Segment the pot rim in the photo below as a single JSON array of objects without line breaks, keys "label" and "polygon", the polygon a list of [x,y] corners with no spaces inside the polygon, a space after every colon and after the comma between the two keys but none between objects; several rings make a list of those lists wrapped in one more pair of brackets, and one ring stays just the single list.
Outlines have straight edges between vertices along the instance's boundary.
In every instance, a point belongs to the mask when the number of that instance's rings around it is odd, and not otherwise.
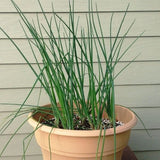
[{"label": "pot rim", "polygon": [[[38,123],[32,116],[32,112],[30,112],[28,117],[31,117],[28,120],[29,124],[36,130],[40,130],[49,134],[53,134],[65,136],[80,137],[92,137],[99,136],[100,130],[70,130],[66,129],[54,128],[49,126],[38,124]],[[131,116],[131,120],[123,125],[124,126],[120,126],[116,127],[116,134],[121,134],[119,133],[125,132],[129,130],[135,126],[137,122],[137,119],[135,114],[128,108],[120,105],[116,105],[115,104],[116,108],[121,108],[127,110],[127,111]],[[114,128],[111,128],[106,130],[106,135],[114,135]],[[102,132],[102,136],[103,134],[105,132]]]}]

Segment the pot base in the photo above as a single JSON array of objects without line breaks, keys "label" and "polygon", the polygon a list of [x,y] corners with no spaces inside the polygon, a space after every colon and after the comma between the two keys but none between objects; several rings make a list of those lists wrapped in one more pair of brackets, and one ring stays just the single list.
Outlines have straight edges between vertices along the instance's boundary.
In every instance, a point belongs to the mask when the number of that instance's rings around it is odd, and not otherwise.
[{"label": "pot base", "polygon": [[[51,153],[45,150],[41,149],[42,151],[43,156],[43,160],[96,160],[96,158],[96,157],[82,157],[84,158],[80,157],[81,158],[77,157],[69,157],[56,154],[49,154]],[[104,160],[114,160],[114,155],[112,154],[110,155],[105,156],[101,159]],[[122,150],[116,153],[116,160],[121,160],[122,155],[123,151]],[[97,160],[100,160],[100,156],[99,158],[97,158]]]}]

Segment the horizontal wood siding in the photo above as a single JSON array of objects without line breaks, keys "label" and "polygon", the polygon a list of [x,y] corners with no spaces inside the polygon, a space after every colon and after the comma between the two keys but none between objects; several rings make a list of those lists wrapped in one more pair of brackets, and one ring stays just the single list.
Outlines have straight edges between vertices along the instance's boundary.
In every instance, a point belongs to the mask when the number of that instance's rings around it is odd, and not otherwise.
[{"label": "horizontal wood siding", "polygon": [[[160,30],[156,29],[160,27],[160,22],[159,15],[160,17],[160,12],[133,12],[129,12],[124,23],[124,27],[122,27],[122,32],[121,30],[120,36],[122,36],[134,20],[135,19],[137,20],[132,28],[132,29],[128,34],[128,36],[136,36],[143,32],[144,32],[143,36],[160,36]],[[4,13],[2,13],[0,17],[0,21],[5,23],[2,23],[1,27],[6,29],[8,34],[13,38],[25,38],[25,35],[20,24],[19,23],[20,18],[18,14],[14,13],[10,14]],[[110,36],[109,31],[110,30],[105,28],[109,28],[110,20],[112,13],[101,13],[100,16],[102,24],[102,27],[104,31],[104,35],[105,37],[109,37]],[[113,24],[113,35],[111,36],[116,36],[117,30],[124,14],[125,13],[117,13],[114,15]],[[75,17],[75,19],[79,17],[80,17],[79,24],[86,27],[87,29],[87,24],[85,20],[86,18],[86,14],[84,13],[77,13]],[[31,13],[26,13],[25,15],[31,20],[37,21],[37,14]],[[62,17],[67,23],[68,17],[68,13],[59,13],[59,16]],[[44,20],[43,14],[39,13],[38,16],[41,21],[40,22],[45,24],[44,26],[46,26],[45,19]],[[5,38],[5,36],[1,31],[0,36],[1,38]],[[49,17],[53,14],[51,13],[47,13],[46,16]],[[55,37],[57,37],[57,34],[55,30]],[[46,37],[46,35],[43,31],[44,37]],[[80,35],[80,31],[76,34]],[[63,36],[63,31],[62,33],[62,38]]]},{"label": "horizontal wood siding", "polygon": [[[27,159],[25,160],[43,160],[41,155],[32,155],[24,157]],[[1,160],[20,160],[23,158],[20,156],[13,156],[15,157],[11,156],[6,156],[1,158],[3,159]]]},{"label": "horizontal wood siding", "polygon": [[[124,61],[129,61],[135,57],[138,53],[142,53],[137,57],[136,61],[158,61],[159,63],[160,59],[160,55],[158,51],[160,50],[160,37],[141,37],[131,49],[129,50],[127,55],[121,60]],[[19,53],[17,52],[16,48],[12,45],[10,41],[5,39],[1,39],[0,44],[0,65],[7,65],[18,64],[22,64],[26,63]],[[20,46],[20,49],[24,51],[24,53],[27,58],[31,63],[35,63],[33,56],[28,44],[28,41],[24,39],[15,39],[15,43],[19,46]],[[135,40],[135,38],[128,38],[125,40],[124,47],[124,48],[130,44],[131,42]],[[40,62],[41,60],[41,59],[40,55],[37,54],[37,57]],[[110,43],[109,42],[109,40],[107,37],[106,39],[106,44]],[[109,47],[110,46],[106,45],[106,49],[109,50]]]},{"label": "horizontal wood siding", "polygon": [[[114,24],[112,38],[115,39],[116,31],[128,4],[130,2],[129,12],[128,12],[121,35],[121,37],[131,23],[136,19],[134,26],[126,38],[123,50],[135,40],[136,36],[145,31],[141,38],[137,42],[129,51],[128,53],[121,61],[118,65],[116,72],[117,72],[129,62],[138,54],[141,53],[133,63],[117,78],[115,83],[116,101],[117,104],[121,104],[131,108],[143,121],[151,136],[148,136],[140,120],[132,132],[129,144],[139,160],[160,159],[160,125],[159,121],[160,105],[160,33],[160,0],[93,0],[93,4],[97,3],[98,9],[105,32],[105,41],[107,50],[110,50],[108,45],[109,41],[109,23],[112,13],[115,12],[114,16],[113,25]],[[0,103],[22,103],[29,92],[35,80],[35,76],[30,70],[23,58],[20,55],[15,48],[2,32],[0,32]],[[20,18],[9,0],[0,0],[0,27],[4,28],[7,32],[14,40],[32,64],[34,68],[36,68],[36,64],[23,31],[19,23]],[[32,129],[27,123],[17,132],[17,133],[1,159],[4,160],[20,160],[23,154],[22,149],[23,146],[22,141]],[[37,1],[35,0],[31,0],[23,1],[15,0],[27,17],[31,20],[36,20],[37,14],[43,24],[44,19]],[[68,1],[64,0],[46,0],[41,0],[43,6],[47,16],[49,17],[52,15],[51,2],[53,2],[55,10],[63,19],[67,20],[68,12]],[[75,5],[76,17],[80,17],[80,25],[86,25],[85,21],[84,21],[87,10],[87,0],[76,0]],[[27,115],[23,115],[13,123],[13,126],[7,129],[0,137],[0,143],[5,144],[9,138],[13,135],[19,123],[23,123],[24,119]],[[42,158],[40,150],[33,137],[33,140],[26,154],[26,160],[42,160]],[[11,114],[18,106],[4,105],[0,104],[0,121],[9,114]],[[36,104],[40,86],[38,83],[27,103],[30,104]],[[40,101],[41,105],[49,103],[46,93],[42,90],[42,97]],[[96,58],[94,56],[95,64],[95,70],[97,65]],[[86,80],[85,88],[87,91],[88,85]],[[41,61],[41,56],[37,56],[40,63]],[[2,145],[0,145],[0,150],[2,149]],[[46,42],[48,41],[46,34]]]},{"label": "horizontal wood siding", "polygon": [[160,151],[145,151],[147,152],[143,151],[141,152],[135,152],[136,155],[138,159],[143,160],[157,159],[160,159]]},{"label": "horizontal wood siding", "polygon": [[[124,11],[129,2],[130,4],[130,10],[133,11],[155,11],[160,10],[159,5],[159,0],[152,0],[152,2],[148,0],[120,0],[122,1],[114,0],[93,0],[93,4],[97,3],[97,4],[99,11]],[[44,6],[44,10],[47,12],[51,12],[52,11],[51,4],[53,2],[55,10],[55,11],[60,12],[67,12],[68,10],[68,4],[66,0],[58,0],[60,1],[54,0],[47,0],[47,2],[46,4],[46,0],[41,0],[42,5]],[[41,11],[39,6],[36,4],[38,4],[37,1],[33,0],[22,1],[16,0],[15,1],[20,7],[24,12],[39,12]],[[1,0],[0,3],[0,12],[15,12],[15,10],[12,6],[10,1],[8,0]],[[86,11],[88,10],[87,6],[87,2],[89,1],[83,0],[79,0],[75,1],[75,7],[76,11]]]},{"label": "horizontal wood siding", "polygon": [[[116,102],[117,104],[121,104],[125,106],[132,107],[160,107],[160,98],[159,100],[160,94],[160,85],[125,85],[121,86],[117,86],[115,87],[116,97]],[[22,103],[29,92],[31,90],[28,88],[17,88],[15,89],[2,89],[0,90],[1,92],[0,99],[1,103],[6,103],[4,102],[13,103]],[[30,104],[36,104],[37,100],[37,95],[39,95],[39,90],[38,88],[34,90],[31,96],[28,100],[27,103]],[[41,98],[40,104],[45,104],[49,101],[48,100],[46,93],[42,91],[42,97],[44,97],[45,98]],[[2,110],[13,110],[14,106],[8,106],[0,105]]]},{"label": "horizontal wood siding", "polygon": [[[119,75],[115,81],[115,85],[124,85],[129,84],[127,85],[152,84],[160,84],[160,74],[156,74],[159,72],[160,64],[159,62],[134,62],[123,72]],[[36,79],[36,78],[29,67],[26,65],[1,65],[0,69],[0,73],[2,73],[0,79],[0,81],[2,81],[5,83],[0,83],[0,87],[1,89],[6,88],[12,88],[14,84],[14,87],[19,88],[32,87],[33,84]],[[115,74],[119,73],[121,69],[127,65],[129,63],[127,62],[123,62],[118,64],[116,70],[115,69]],[[96,62],[94,66],[95,70],[95,74],[98,74],[98,65]],[[38,73],[38,70],[37,65],[32,65],[35,69]],[[86,75],[86,87],[88,84],[88,79]],[[105,65],[102,64],[103,68],[105,68]],[[37,88],[41,86],[37,84]],[[9,80],[5,81],[6,77]],[[23,77],[22,75],[23,73]],[[26,80],[27,78],[27,82]]]}]

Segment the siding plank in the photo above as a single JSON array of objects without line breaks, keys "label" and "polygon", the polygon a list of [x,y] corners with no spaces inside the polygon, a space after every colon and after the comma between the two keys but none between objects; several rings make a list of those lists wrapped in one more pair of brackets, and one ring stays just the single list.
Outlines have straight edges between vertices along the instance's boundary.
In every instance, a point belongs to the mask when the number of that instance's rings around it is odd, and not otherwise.
[{"label": "siding plank", "polygon": [[[11,126],[10,125],[4,133],[3,131],[3,135],[8,134],[8,135],[10,134],[14,134],[15,130],[18,129],[19,126],[25,121],[27,122],[19,129],[17,133],[21,134],[30,133],[33,131],[33,127],[30,126],[26,120],[27,120],[28,116],[28,114],[26,114],[21,116],[20,116],[15,119],[12,123]],[[9,115],[13,113],[14,112],[0,112],[0,122],[3,122],[5,118]],[[10,119],[12,118],[11,116]]]},{"label": "siding plank", "polygon": [[[120,34],[122,36],[126,31],[135,18],[137,20],[136,21],[130,32],[129,31],[128,36],[133,36],[141,34],[145,29],[145,33],[142,35],[144,36],[160,36],[160,30],[157,28],[160,28],[160,22],[159,15],[160,17],[160,12],[155,12],[139,13],[135,12],[133,13],[128,13],[122,28],[122,30]],[[25,38],[25,35],[19,23],[20,18],[18,14],[0,14],[0,17],[1,27],[5,29],[9,35],[13,38]],[[101,20],[102,28],[104,31],[104,36],[110,37],[109,31],[109,28],[111,13],[101,13],[100,16]],[[115,36],[117,32],[118,27],[120,23],[122,18],[124,14],[122,13],[118,13],[114,15],[112,32],[112,36]],[[79,24],[85,28],[87,28],[87,24],[85,20],[86,19],[86,15],[82,13],[83,14],[76,14],[75,17],[80,17]],[[36,18],[36,14],[24,14],[30,19],[28,20],[32,20],[36,22],[37,16]],[[46,28],[46,24],[42,14],[39,14],[40,23],[44,24]],[[66,14],[60,14],[60,15],[64,20],[64,21],[68,22],[68,14],[64,13]],[[2,38],[6,38],[4,34],[0,31],[0,37]],[[51,14],[45,14],[50,18]],[[57,37],[57,34],[55,30],[55,37]],[[79,36],[80,34],[80,30],[77,34]],[[44,37],[46,37],[46,35],[43,31]],[[62,38],[63,36],[63,31],[61,36]],[[105,19],[102,17],[106,17]]]},{"label": "siding plank", "polygon": [[[16,156],[23,155],[23,142],[24,138],[28,135],[26,134],[21,134],[23,135],[19,134],[21,135],[15,135],[11,142],[9,144],[3,155],[4,156]],[[31,141],[28,149],[26,153],[26,155],[32,155],[32,154],[34,155],[41,154],[41,152],[40,148],[36,142],[35,138],[33,137]],[[10,135],[2,135],[1,134],[0,139],[1,144],[6,144],[10,137]],[[0,145],[0,152],[3,149],[4,145]],[[30,138],[28,138],[25,142],[25,143],[27,147],[27,142],[28,142]]]},{"label": "siding plank", "polygon": [[134,107],[140,107],[159,106],[160,104],[160,98],[159,100],[160,94],[160,87],[159,85],[151,86],[139,85],[141,86],[118,86],[115,88],[116,98],[116,102],[117,104],[121,104],[125,106]]},{"label": "siding plank", "polygon": [[[43,160],[42,157],[42,155],[28,155],[30,156],[26,156],[25,159],[28,160]],[[8,156],[6,157],[2,157],[1,160],[22,160],[22,156],[9,156],[11,157]]]},{"label": "siding plank", "polygon": [[[30,89],[25,88],[27,89],[7,89],[1,90],[0,98],[0,102],[3,103],[18,104],[22,104],[26,98],[30,90]],[[27,100],[26,104],[33,105],[37,105],[38,101],[38,96],[40,91],[39,89],[35,89],[32,93],[28,100]],[[42,90],[40,102],[39,100],[39,104],[44,105],[42,104],[47,104],[49,103],[49,99],[47,95],[46,94],[45,92],[44,94],[44,90]],[[13,111],[15,110],[17,106],[9,105],[5,105],[1,104],[0,106],[0,110],[3,111]]]},{"label": "siding plank", "polygon": [[[136,61],[155,61],[160,60],[160,56],[159,52],[160,48],[160,38],[140,38],[136,43],[128,52],[122,60],[123,61],[129,61],[135,57],[137,53],[141,53],[141,55],[137,57]],[[12,64],[26,63],[24,60],[13,45],[11,43],[9,40],[3,40],[0,40],[0,64],[7,64],[12,63]],[[23,52],[27,58],[31,63],[35,63],[35,61],[29,46],[27,40],[23,39],[19,40],[15,40],[15,42],[20,48]],[[124,44],[124,49],[122,49],[122,51],[134,40],[136,39],[132,38],[127,38]],[[109,51],[109,39],[107,39],[105,40],[106,44],[106,49],[108,53]],[[37,53],[37,57],[39,61],[40,62],[41,62],[41,58],[38,51],[35,48],[35,53]],[[96,59],[96,54],[94,54],[94,59]],[[48,44],[47,41],[46,39],[46,43]]]},{"label": "siding plank", "polygon": [[[148,10],[152,11],[156,10],[160,10],[159,4],[159,0],[152,0],[152,4],[150,1],[142,0],[121,0],[123,1],[115,0],[93,0],[93,4],[97,3],[99,10],[104,11],[124,11],[129,2],[130,4],[130,9],[128,10],[135,11],[144,11]],[[68,1],[64,0],[47,0],[47,4],[45,0],[41,0],[42,5],[44,6],[44,10],[48,12],[52,11],[51,7],[51,3],[54,2],[54,7],[56,12],[64,12],[68,11]],[[16,0],[15,1],[21,9],[25,12],[39,12],[40,10],[39,6],[37,5],[37,1],[33,0],[22,1]],[[8,0],[1,0],[0,3],[0,12],[15,12],[15,10],[10,1]],[[75,3],[75,10],[78,11],[87,11],[88,8],[87,7],[88,1],[86,0],[76,0]]]},{"label": "siding plank", "polygon": [[149,151],[147,152],[135,152],[135,154],[138,160],[149,160],[153,159],[156,160],[160,159],[160,151]]},{"label": "siding plank", "polygon": [[144,130],[133,130],[131,133],[131,135],[129,145],[132,149],[134,151],[149,151],[160,150],[160,130],[149,130],[149,132],[151,136],[151,137],[147,135],[146,131]]},{"label": "siding plank", "polygon": [[[116,78],[115,83],[116,85],[135,84],[159,84],[160,80],[160,74],[156,74],[159,72],[160,68],[160,63],[158,62],[134,62]],[[0,68],[0,75],[1,73],[0,80],[0,88],[9,88],[28,87],[32,87],[33,84],[36,79],[30,68],[26,65],[2,65]],[[128,64],[128,62],[124,63],[119,63],[116,68],[115,71],[115,75],[120,72],[120,70]],[[98,64],[96,63],[94,64],[95,70],[94,68],[94,73],[98,75]],[[88,77],[86,74],[85,80],[85,84],[88,85]],[[40,74],[36,65],[31,65],[34,67],[38,74]],[[106,67],[103,63],[102,66],[105,70]],[[41,85],[36,85],[39,86]]]},{"label": "siding plank", "polygon": [[[139,86],[117,86],[115,87],[116,99],[116,104],[119,104],[130,107],[160,107],[160,98],[159,100],[160,94],[160,85],[145,86],[141,85]],[[29,89],[1,89],[0,92],[1,92],[0,97],[0,102],[3,103],[22,103],[27,95],[27,94],[29,91]],[[28,100],[26,104],[35,105],[37,104],[38,97],[39,93],[39,89],[35,89],[32,94]],[[39,105],[40,104],[41,105],[49,103],[49,100],[47,95],[42,91],[42,94]],[[16,108],[13,106],[6,106],[1,104],[0,107],[1,111],[12,111]]]},{"label": "siding plank", "polygon": [[[137,108],[132,109],[140,118],[143,122],[145,125],[146,129],[160,129],[160,125],[159,118],[160,108],[141,108],[137,107]],[[144,129],[144,127],[138,118],[138,122],[137,125],[133,128],[136,129]]]}]

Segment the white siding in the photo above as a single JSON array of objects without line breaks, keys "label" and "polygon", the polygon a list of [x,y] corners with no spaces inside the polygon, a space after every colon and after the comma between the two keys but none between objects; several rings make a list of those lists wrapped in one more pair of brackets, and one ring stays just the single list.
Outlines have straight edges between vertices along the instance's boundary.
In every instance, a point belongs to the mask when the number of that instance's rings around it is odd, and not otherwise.
[{"label": "white siding", "polygon": [[[139,115],[146,125],[146,127],[151,135],[151,138],[147,135],[145,130],[139,121],[137,125],[133,130],[130,141],[130,146],[136,153],[138,160],[160,159],[160,125],[159,121],[160,105],[160,73],[159,75],[160,66],[160,1],[158,0],[92,0],[97,3],[102,19],[102,23],[105,24],[109,23],[109,19],[113,11],[116,12],[114,20],[114,24],[120,23],[120,18],[122,17],[128,3],[130,2],[130,7],[123,30],[124,31],[135,18],[136,20],[135,24],[129,35],[125,43],[126,45],[132,42],[138,34],[142,33],[145,30],[143,35],[132,48],[119,65],[122,67],[129,61],[139,53],[143,53],[136,59],[136,62],[132,63],[126,71],[124,71],[116,81],[116,103],[119,104],[130,107]],[[0,103],[22,103],[31,88],[35,78],[27,66],[23,59],[5,36],[0,31]],[[34,61],[23,32],[18,22],[20,18],[11,4],[10,0],[0,0],[0,26],[4,28],[20,47],[35,67]],[[22,153],[22,139],[28,135],[26,134],[33,129],[27,124],[19,130],[13,141],[9,146],[7,150],[3,155],[2,160],[20,160]],[[35,19],[38,11],[39,18],[43,20],[42,16],[36,0],[28,0],[24,1],[15,0],[20,7],[30,19]],[[60,16],[66,19],[67,17],[67,12],[68,4],[66,0],[46,0],[41,0],[45,10],[47,12],[47,16],[51,16],[51,2],[54,2],[56,12],[59,12]],[[42,159],[40,150],[34,140],[31,145],[27,153],[26,160],[40,160]],[[0,143],[4,144],[9,137],[13,134],[18,123],[23,121],[23,116],[14,122],[13,126],[0,136]],[[84,16],[87,10],[87,0],[76,0],[75,4],[76,14],[78,16]],[[0,105],[0,120],[17,107],[15,106],[8,106]],[[35,97],[37,97],[39,90],[39,84],[29,99],[27,104],[36,104],[37,101]],[[44,92],[41,93],[43,97],[40,102],[40,104],[45,104],[49,102]],[[106,39],[106,45],[109,40],[109,32],[107,29],[105,33]],[[117,27],[113,27],[113,31],[115,31]],[[85,22],[81,21],[81,25]]]},{"label": "white siding", "polygon": [[[129,12],[125,20],[124,25],[120,34],[121,37],[132,23],[135,18],[136,20],[136,21],[130,32],[129,31],[128,36],[133,37],[131,36],[136,36],[145,31],[143,35],[144,36],[160,36],[160,30],[156,29],[160,27],[160,22],[159,15],[160,17],[160,12]],[[8,34],[13,38],[25,38],[25,36],[20,24],[19,23],[20,18],[18,14],[14,13],[10,14],[5,13],[2,13],[0,19],[1,22],[5,22],[1,25],[2,28],[6,28]],[[102,12],[100,15],[103,31],[104,29],[104,35],[105,37],[109,37],[109,30],[110,29],[106,29],[106,25],[109,28],[109,26],[110,18],[112,14],[107,12],[107,13]],[[124,14],[123,12],[119,12],[114,15],[113,24],[113,36],[115,36],[119,25],[118,25],[121,21]],[[86,18],[85,13],[79,12],[81,13],[77,13],[75,18],[81,17],[79,21],[80,26],[86,26],[87,29],[87,26],[86,21],[83,20]],[[36,22],[37,17],[36,14],[32,13],[27,13],[25,14],[31,21],[32,19]],[[59,16],[62,17],[66,22],[68,18],[68,13],[59,13]],[[42,23],[45,21],[43,16],[40,12],[38,15]],[[5,38],[5,34],[0,33],[1,38]],[[46,16],[50,17],[52,14],[47,12]],[[43,33],[45,38],[46,37],[44,33]],[[56,32],[55,30],[55,34],[56,36]],[[43,26],[46,26],[46,22],[45,25]]]},{"label": "white siding", "polygon": [[[155,11],[160,10],[159,5],[159,0],[152,0],[152,2],[148,0],[106,0],[93,0],[93,4],[96,2],[100,11],[124,11],[129,2],[130,4],[130,10],[133,11]],[[41,0],[41,2],[44,7],[45,11],[50,12],[48,11],[52,11],[50,3],[53,2],[55,7],[55,11],[60,12],[67,12],[68,10],[68,4],[66,0],[58,0],[60,1],[54,0],[47,0],[47,2],[46,4],[46,0]],[[23,1],[15,0],[15,1],[20,7],[24,12],[39,12],[40,10],[39,6],[37,5],[37,1],[33,0]],[[15,12],[15,9],[11,6],[11,2],[8,0],[1,0],[0,5],[0,12]],[[76,11],[87,11],[87,2],[89,1],[83,0],[79,0],[75,1],[75,7]]]}]

